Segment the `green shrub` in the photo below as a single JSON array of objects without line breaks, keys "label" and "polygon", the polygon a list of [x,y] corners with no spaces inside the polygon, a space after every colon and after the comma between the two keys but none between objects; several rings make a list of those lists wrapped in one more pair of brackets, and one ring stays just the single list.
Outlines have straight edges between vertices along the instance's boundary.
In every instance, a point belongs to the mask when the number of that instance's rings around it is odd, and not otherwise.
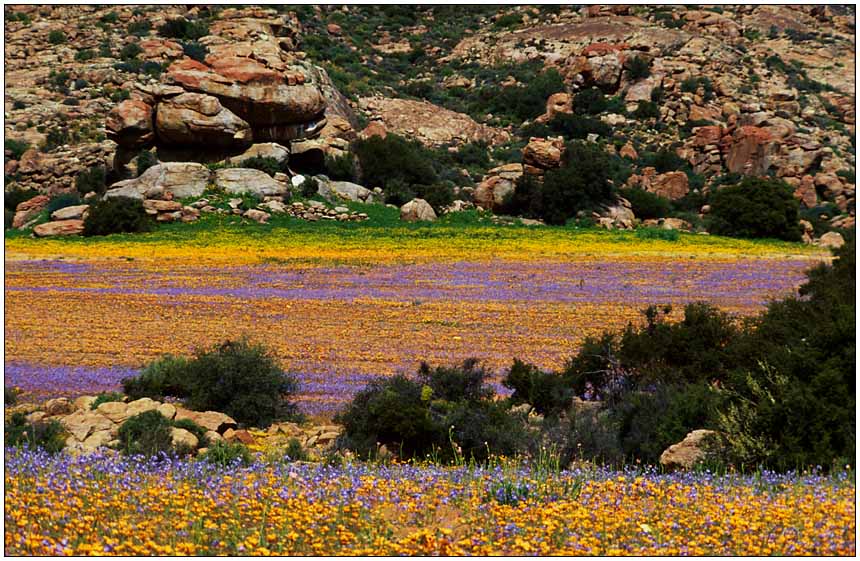
[{"label": "green shrub", "polygon": [[136,377],[123,380],[124,391],[132,398],[149,397],[156,399],[168,395],[183,398],[187,407],[199,411],[213,410],[223,412],[242,424],[265,428],[275,421],[299,418],[296,405],[290,400],[297,390],[297,382],[294,376],[285,372],[277,366],[272,356],[262,346],[252,344],[245,340],[225,342],[209,350],[198,350],[193,359],[178,359],[168,356],[152,363]]},{"label": "green shrub", "polygon": [[654,101],[640,101],[636,109],[633,114],[633,116],[640,120],[655,119],[659,119],[660,115],[659,107]]},{"label": "green shrub", "polygon": [[288,442],[285,454],[291,461],[307,461],[309,458],[307,453],[297,438],[291,438]]},{"label": "green shrub", "polygon": [[24,414],[19,412],[13,414],[9,422],[5,423],[5,446],[21,446],[26,445],[32,448],[42,448],[47,452],[53,454],[60,452],[65,447],[65,435],[62,425],[56,420],[29,423],[26,419]]},{"label": "green shrub", "polygon": [[513,390],[510,400],[515,404],[526,403],[530,405],[541,415],[550,416],[560,413],[569,404],[572,397],[572,390],[566,386],[565,381],[561,376],[551,372],[544,372],[534,366],[515,359],[513,364],[502,383],[507,388]]},{"label": "green shrub", "polygon": [[612,128],[598,119],[572,114],[562,114],[557,115],[545,125],[534,123],[522,129],[522,136],[527,137],[533,136],[538,137],[556,136],[560,135],[567,139],[586,139],[589,134],[596,134],[607,138],[612,136]]},{"label": "green shrub", "polygon": [[148,35],[152,27],[151,23],[147,20],[143,20],[139,21],[131,22],[127,25],[127,31],[130,35],[134,35],[140,37],[144,37]]},{"label": "green shrub", "polygon": [[490,454],[513,455],[525,445],[525,429],[517,418],[509,413],[504,402],[493,401],[493,390],[484,383],[490,374],[473,359],[458,367],[433,369],[423,363],[416,381],[401,375],[373,381],[355,396],[345,412],[335,419],[345,427],[340,444],[355,451],[362,458],[372,457],[380,444],[402,458],[432,458],[444,460],[486,460]]},{"label": "green shrub", "polygon": [[208,54],[208,48],[196,41],[189,41],[182,44],[184,55],[192,59],[200,62],[204,62],[206,57]]},{"label": "green shrub", "polygon": [[81,62],[92,60],[96,57],[96,53],[90,49],[84,49],[76,52],[75,56],[75,60]]},{"label": "green shrub", "polygon": [[640,239],[650,240],[677,241],[680,237],[679,231],[672,229],[667,229],[650,227],[636,228],[636,237]]},{"label": "green shrub", "polygon": [[713,90],[713,86],[709,78],[705,77],[690,77],[682,81],[681,88],[681,92],[696,93],[701,87],[703,92],[703,100],[708,101],[714,97]]},{"label": "green shrub", "polygon": [[319,185],[318,181],[314,178],[310,177],[305,177],[305,181],[301,185],[301,192],[303,197],[308,198],[315,197],[318,193]]},{"label": "green shrub", "polygon": [[142,175],[146,170],[158,164],[157,156],[152,152],[144,150],[136,158],[136,168],[138,176]]},{"label": "green shrub", "polygon": [[65,193],[52,198],[46,206],[46,210],[48,213],[52,213],[57,210],[71,206],[80,205],[81,203],[81,197],[76,193]]},{"label": "green shrub", "polygon": [[4,193],[4,204],[5,208],[13,212],[16,210],[18,205],[38,195],[38,192],[32,189],[26,189],[16,186]]},{"label": "green shrub", "polygon": [[273,177],[274,175],[285,171],[286,167],[279,162],[276,158],[256,156],[243,160],[239,165],[243,168],[250,168],[260,170]]},{"label": "green shrub", "polygon": [[91,405],[90,410],[96,410],[101,403],[113,402],[122,402],[124,399],[124,395],[120,393],[116,392],[107,392],[105,393],[100,393],[96,398]]},{"label": "green shrub", "polygon": [[798,217],[799,203],[794,197],[792,188],[780,180],[747,177],[739,185],[720,188],[710,197],[711,211],[709,215],[709,231],[714,234],[752,238],[776,238],[788,241],[800,241],[802,233]]},{"label": "green shrub", "polygon": [[99,236],[120,233],[127,233],[146,232],[152,230],[153,224],[145,212],[141,201],[136,199],[121,197],[114,197],[100,201],[91,207],[84,224],[83,236]]},{"label": "green shrub", "polygon": [[194,41],[209,34],[208,26],[202,22],[192,22],[182,18],[169,20],[158,28],[158,33],[162,37]]},{"label": "green shrub", "polygon": [[597,145],[584,142],[571,142],[566,148],[563,167],[546,172],[541,190],[543,203],[543,219],[550,224],[564,224],[568,219],[574,217],[580,211],[587,211],[611,200],[614,194],[614,188],[609,182],[607,161],[610,157]]},{"label": "green shrub", "polygon": [[15,100],[13,103],[13,109],[15,110],[19,110],[24,109],[27,107],[26,103],[21,100]]},{"label": "green shrub", "polygon": [[100,17],[99,20],[100,22],[108,24],[114,24],[118,22],[118,13],[112,11]]},{"label": "green shrub", "polygon": [[218,441],[208,447],[207,451],[200,456],[200,460],[226,467],[238,464],[248,466],[252,461],[252,457],[247,447],[240,443],[228,443],[225,441]]},{"label": "green shrub", "polygon": [[454,155],[454,159],[461,165],[470,168],[489,169],[491,162],[488,152],[490,146],[484,141],[468,142],[460,146]]},{"label": "green shrub", "polygon": [[640,80],[650,76],[650,63],[645,57],[635,56],[630,59],[627,63],[627,67],[631,80]]},{"label": "green shrub", "polygon": [[94,166],[79,173],[75,177],[75,189],[82,195],[89,193],[103,193],[105,189],[105,184],[107,173],[104,166]]},{"label": "green shrub", "polygon": [[384,138],[377,136],[358,140],[354,143],[353,152],[358,160],[361,171],[361,177],[364,184],[386,188],[391,181],[399,180],[409,185],[416,184],[431,184],[438,178],[431,161],[432,153],[416,141],[411,141],[393,134],[389,134]]},{"label": "green shrub", "polygon": [[24,141],[13,139],[6,139],[4,142],[4,151],[10,151],[11,153],[8,157],[14,160],[20,160],[23,154],[30,148],[30,144]]},{"label": "green shrub", "polygon": [[334,157],[326,155],[325,160],[326,175],[334,180],[345,181],[355,181],[356,171],[356,165],[355,158],[351,153],[347,153],[342,156]]},{"label": "green shrub", "polygon": [[139,44],[135,43],[128,43],[121,48],[120,54],[120,58],[124,61],[129,61],[137,59],[138,55],[143,51]]},{"label": "green shrub", "polygon": [[128,455],[140,454],[150,457],[160,454],[169,454],[174,452],[171,433],[172,423],[158,411],[150,410],[131,417],[124,422],[120,427],[118,435],[122,452]]},{"label": "green shrub", "polygon": [[67,39],[65,34],[60,30],[54,30],[49,33],[48,40],[52,45],[57,45],[61,44],[66,43]]},{"label": "green shrub", "polygon": [[598,87],[591,87],[576,94],[573,99],[573,107],[576,114],[583,114],[594,115],[602,113],[606,109],[607,103],[603,93]]},{"label": "green shrub", "polygon": [[671,201],[663,197],[636,187],[632,188],[621,189],[620,194],[631,203],[631,206],[635,216],[641,219],[655,219],[668,216],[672,209]]},{"label": "green shrub", "polygon": [[11,406],[16,404],[20,393],[19,389],[15,387],[8,386],[4,386],[4,406]]}]

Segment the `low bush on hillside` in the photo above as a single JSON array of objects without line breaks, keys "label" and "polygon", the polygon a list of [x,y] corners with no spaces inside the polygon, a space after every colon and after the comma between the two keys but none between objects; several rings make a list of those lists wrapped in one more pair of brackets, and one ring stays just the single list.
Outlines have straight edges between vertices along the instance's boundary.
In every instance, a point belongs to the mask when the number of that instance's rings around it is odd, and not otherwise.
[{"label": "low bush on hillside", "polygon": [[183,18],[169,20],[158,28],[158,34],[163,37],[191,41],[195,41],[209,34],[208,26],[202,22],[190,21]]},{"label": "low bush on hillside", "polygon": [[67,38],[63,31],[59,30],[54,30],[49,33],[48,37],[48,41],[53,45],[57,45],[62,44],[67,42]]},{"label": "low bush on hillside", "polygon": [[144,150],[136,157],[135,161],[137,173],[138,176],[142,175],[146,170],[158,164],[157,156],[152,151]]},{"label": "low bush on hillside", "polygon": [[80,197],[77,193],[65,193],[52,198],[46,206],[46,212],[52,213],[57,210],[71,206],[80,205],[82,201]]},{"label": "low bush on hillside", "polygon": [[620,195],[629,201],[635,216],[641,219],[655,219],[668,216],[672,210],[672,204],[670,200],[655,194],[636,187],[637,188],[626,188],[619,191]]},{"label": "low bush on hillside", "polygon": [[13,139],[6,139],[4,142],[4,150],[10,152],[9,158],[13,160],[20,160],[22,155],[30,148],[30,144],[24,141]]},{"label": "low bush on hillside", "polygon": [[81,196],[91,192],[102,193],[106,186],[106,171],[104,166],[94,166],[78,173],[75,179],[75,186],[77,191]]},{"label": "low bush on hillside", "polygon": [[150,231],[153,227],[153,222],[144,211],[142,201],[136,199],[124,197],[114,197],[100,201],[91,207],[84,224],[83,236],[100,236],[118,233],[134,233]]},{"label": "low bush on hillside", "polygon": [[815,466],[840,466],[855,456],[855,305],[856,289],[854,240],[851,236],[831,266],[822,264],[808,273],[808,282],[800,288],[800,296],[772,302],[760,316],[739,320],[704,303],[686,305],[682,321],[668,322],[669,308],[648,307],[643,327],[628,326],[625,330],[586,338],[580,350],[559,373],[545,372],[516,360],[503,383],[514,391],[511,402],[530,404],[548,419],[567,418],[567,429],[556,433],[568,460],[583,456],[613,463],[636,460],[654,464],[662,451],[694,429],[718,429],[725,461],[747,470],[760,466],[783,470]]},{"label": "low bush on hillside", "polygon": [[792,188],[781,180],[747,177],[737,185],[720,188],[710,197],[709,231],[714,234],[751,238],[775,238],[790,241],[800,241],[802,233],[799,223],[799,203],[794,197]]},{"label": "low bush on hillside", "polygon": [[362,458],[373,457],[381,444],[401,458],[432,458],[443,461],[485,461],[490,454],[511,456],[525,447],[525,430],[520,419],[510,413],[504,401],[494,401],[494,391],[486,383],[490,373],[479,366],[476,360],[470,359],[459,366],[432,368],[423,363],[415,380],[401,375],[374,381],[357,394],[346,411],[335,419],[344,425],[341,445],[354,451]]},{"label": "low bush on hillside", "polygon": [[342,156],[325,156],[325,163],[326,175],[332,179],[338,181],[349,181],[351,182],[356,180],[356,159],[350,152]]},{"label": "low bush on hillside", "polygon": [[14,212],[19,204],[28,200],[39,194],[33,189],[17,187],[17,186],[4,193],[4,207],[8,210]]},{"label": "low bush on hillside", "polygon": [[286,172],[287,166],[283,164],[273,157],[268,157],[256,156],[243,160],[239,165],[240,167],[260,170],[273,177],[278,173]]},{"label": "low bush on hillside", "polygon": [[228,443],[225,441],[217,441],[208,448],[206,452],[199,457],[200,460],[225,467],[240,465],[248,466],[252,461],[252,457],[247,447],[240,443]]},{"label": "low bush on hillside", "polygon": [[631,80],[638,80],[646,78],[650,76],[650,63],[647,58],[639,56],[631,58],[626,64]]},{"label": "low bush on hillside", "polygon": [[41,448],[52,454],[61,451],[65,445],[65,435],[61,424],[57,420],[31,422],[27,421],[24,414],[19,412],[13,414],[10,420],[5,425],[5,446],[21,446],[26,445],[31,448]]},{"label": "low bush on hillside", "polygon": [[191,432],[198,440],[198,446],[203,447],[207,446],[208,442],[205,437],[205,429],[188,419],[176,421],[170,420],[154,409],[133,416],[126,420],[120,427],[118,437],[121,452],[128,455],[143,455],[149,457],[156,456],[160,454],[175,455],[186,455],[196,451],[182,445],[174,445],[172,435],[172,428],[180,428]]},{"label": "low bush on hillside", "polygon": [[297,378],[278,367],[272,355],[263,347],[243,340],[225,342],[207,350],[198,350],[192,358],[166,356],[151,363],[136,377],[123,380],[123,391],[133,399],[144,397],[162,399],[166,396],[183,398],[186,406],[199,411],[213,410],[225,413],[244,425],[266,428],[276,421],[301,418],[292,399],[298,388]]},{"label": "low bush on hillside", "polygon": [[613,200],[616,191],[610,180],[610,173],[613,166],[610,155],[594,143],[580,142],[572,142],[567,145],[563,159],[563,167],[546,172],[543,182],[539,183],[526,174],[518,182],[516,190],[504,205],[506,212],[545,220],[549,224],[561,225],[581,211],[587,212]]}]

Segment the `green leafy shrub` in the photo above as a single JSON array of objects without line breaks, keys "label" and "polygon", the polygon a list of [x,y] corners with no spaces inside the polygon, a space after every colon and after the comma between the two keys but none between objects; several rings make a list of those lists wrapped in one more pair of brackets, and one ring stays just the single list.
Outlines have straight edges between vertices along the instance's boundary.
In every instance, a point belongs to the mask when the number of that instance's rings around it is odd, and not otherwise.
[{"label": "green leafy shrub", "polygon": [[100,201],[91,207],[84,224],[83,236],[99,236],[120,233],[133,233],[150,231],[154,225],[145,212],[141,200],[124,197],[114,197]]},{"label": "green leafy shrub", "polygon": [[138,55],[143,51],[139,44],[135,43],[128,43],[121,48],[120,54],[120,58],[125,61],[129,61],[137,59]]},{"label": "green leafy shrub", "polygon": [[515,359],[513,364],[502,383],[506,388],[514,390],[510,398],[513,404],[528,403],[541,415],[555,415],[563,411],[570,402],[573,394],[563,378],[555,373],[542,371],[534,366]]},{"label": "green leafy shrub", "polygon": [[206,57],[208,54],[208,48],[197,41],[189,41],[182,44],[184,55],[199,62],[204,62]]},{"label": "green leafy shrub", "polygon": [[135,162],[138,176],[142,175],[146,170],[158,164],[157,156],[152,152],[146,150],[137,155]]},{"label": "green leafy shrub", "polygon": [[706,101],[712,100],[714,96],[712,83],[708,77],[690,77],[682,81],[681,86],[681,91],[689,93],[697,93],[700,87],[702,90],[703,99]]},{"label": "green leafy shrub", "polygon": [[148,35],[152,27],[151,23],[147,20],[142,20],[138,21],[130,22],[127,26],[127,31],[130,35],[134,35],[140,37],[144,37]]},{"label": "green leafy shrub", "polygon": [[636,187],[637,188],[626,188],[620,190],[620,195],[629,201],[635,216],[642,219],[655,219],[668,216],[672,209],[671,201],[663,197]]},{"label": "green leafy shrub", "polygon": [[52,198],[46,206],[46,212],[52,213],[57,210],[71,206],[80,205],[81,203],[81,197],[76,193],[65,193]]},{"label": "green leafy shrub", "polygon": [[4,406],[11,406],[16,404],[19,396],[20,392],[18,388],[9,386],[4,386]]},{"label": "green leafy shrub", "polygon": [[550,224],[563,224],[579,212],[593,209],[604,203],[611,201],[614,194],[614,187],[609,183],[607,155],[598,145],[584,142],[572,142],[566,146],[563,167],[546,172],[541,191],[543,205],[541,218]]},{"label": "green leafy shrub", "polygon": [[171,421],[157,411],[151,410],[130,417],[120,427],[118,435],[122,452],[128,455],[140,454],[150,457],[160,454],[169,454],[174,452],[171,430],[172,426]]},{"label": "green leafy shrub", "polygon": [[169,20],[158,28],[158,34],[164,37],[191,41],[195,41],[209,34],[208,26],[202,22],[194,22],[181,18]]},{"label": "green leafy shrub", "polygon": [[225,342],[209,350],[198,350],[192,359],[179,359],[167,356],[152,363],[136,377],[123,380],[124,391],[132,398],[147,397],[158,399],[166,395],[184,398],[185,405],[194,410],[214,410],[226,413],[240,423],[265,428],[277,420],[300,419],[296,406],[290,399],[296,393],[298,384],[294,376],[283,371],[266,349],[245,340]]},{"label": "green leafy shrub", "polygon": [[319,184],[317,180],[310,177],[306,177],[304,182],[302,182],[301,187],[301,192],[303,197],[308,198],[314,197],[318,194]]},{"label": "green leafy shrub", "polygon": [[200,456],[200,460],[226,467],[238,464],[248,466],[252,461],[252,457],[247,447],[240,443],[229,443],[225,441],[218,441],[208,447],[207,451]]},{"label": "green leafy shrub", "polygon": [[325,155],[325,163],[326,173],[332,180],[347,181],[355,181],[356,171],[356,163],[355,158],[351,153],[347,153],[342,156],[334,157]]},{"label": "green leafy shrub", "polygon": [[66,35],[60,30],[52,30],[48,36],[48,41],[53,45],[57,45],[66,43],[67,39]]},{"label": "green leafy shrub", "polygon": [[672,229],[668,229],[649,227],[645,227],[643,228],[637,228],[636,233],[636,237],[640,239],[650,240],[677,241],[680,237],[679,231]]},{"label": "green leafy shrub", "polygon": [[123,394],[116,392],[108,392],[104,393],[100,393],[96,398],[91,405],[90,410],[96,410],[101,403],[113,402],[122,402],[125,396]]},{"label": "green leafy shrub", "polygon": [[527,137],[533,136],[538,137],[556,136],[560,135],[567,139],[586,139],[589,134],[595,134],[607,138],[612,136],[612,130],[610,126],[597,119],[574,114],[562,114],[557,115],[545,125],[534,123],[522,129],[522,136]]},{"label": "green leafy shrub", "polygon": [[484,462],[490,453],[512,455],[524,447],[525,435],[522,423],[508,411],[504,402],[493,401],[494,391],[485,384],[489,375],[473,358],[459,367],[434,369],[423,363],[415,381],[400,375],[370,382],[366,388],[358,393],[345,411],[335,419],[345,426],[340,443],[363,457],[372,457],[380,444],[403,458],[430,457],[444,460],[473,459]]},{"label": "green leafy shrub", "polygon": [[90,49],[84,49],[76,52],[75,56],[75,60],[81,62],[92,60],[96,57],[96,53]]},{"label": "green leafy shrub", "polygon": [[89,193],[102,193],[105,189],[105,182],[107,178],[107,173],[104,166],[94,166],[79,173],[75,177],[75,189],[82,195]]},{"label": "green leafy shrub", "polygon": [[8,157],[14,160],[20,160],[21,156],[30,148],[30,144],[24,141],[13,139],[6,139],[4,142],[4,150],[11,152]]},{"label": "green leafy shrub", "polygon": [[654,101],[640,101],[636,109],[633,114],[633,116],[640,120],[655,119],[659,119],[660,116],[659,107]]},{"label": "green leafy shrub", "polygon": [[714,234],[752,238],[776,238],[788,241],[799,241],[802,234],[798,216],[799,204],[794,197],[792,188],[780,180],[747,177],[737,186],[728,186],[717,190],[710,198],[711,210],[709,217],[709,231]]},{"label": "green leafy shrub", "polygon": [[17,186],[4,193],[4,204],[5,208],[13,212],[16,210],[18,205],[38,195],[36,191],[30,188],[25,189]]},{"label": "green leafy shrub", "polygon": [[21,446],[25,444],[31,448],[43,448],[46,452],[54,454],[59,452],[65,447],[65,435],[62,425],[56,420],[29,423],[26,419],[24,414],[19,412],[13,414],[9,422],[5,423],[5,446]]},{"label": "green leafy shrub", "polygon": [[292,438],[288,441],[285,455],[292,461],[307,461],[309,458],[307,453],[297,438]]},{"label": "green leafy shrub", "polygon": [[243,160],[239,165],[244,168],[250,168],[260,170],[273,177],[274,175],[285,171],[286,167],[274,157],[266,157],[257,156]]},{"label": "green leafy shrub", "polygon": [[607,105],[606,99],[602,91],[596,87],[591,87],[576,94],[573,99],[573,107],[576,114],[583,114],[594,115],[599,114],[605,110]]},{"label": "green leafy shrub", "polygon": [[650,62],[646,57],[636,56],[629,59],[626,64],[627,69],[632,80],[640,80],[650,76]]},{"label": "green leafy shrub", "polygon": [[359,163],[363,184],[386,187],[390,181],[399,180],[409,184],[431,184],[438,178],[430,160],[433,154],[416,141],[411,141],[393,134],[389,134],[384,138],[374,136],[356,141],[353,147],[353,151]]}]

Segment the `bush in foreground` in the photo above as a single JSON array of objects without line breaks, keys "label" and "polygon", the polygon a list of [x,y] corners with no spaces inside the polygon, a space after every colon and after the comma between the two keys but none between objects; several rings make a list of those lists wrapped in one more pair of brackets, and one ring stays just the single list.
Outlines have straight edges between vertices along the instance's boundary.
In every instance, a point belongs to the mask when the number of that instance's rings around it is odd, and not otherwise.
[{"label": "bush in foreground", "polygon": [[84,222],[83,236],[98,236],[119,233],[135,233],[151,231],[153,227],[153,222],[147,215],[140,200],[124,197],[115,197],[105,199],[92,206]]},{"label": "bush in foreground", "polygon": [[165,356],[148,365],[139,376],[123,380],[124,391],[133,399],[144,397],[159,399],[169,396],[183,398],[187,407],[200,411],[213,410],[225,413],[244,425],[264,428],[276,421],[300,418],[296,406],[291,400],[298,388],[298,382],[294,376],[285,372],[277,365],[273,356],[263,347],[243,340],[225,342],[207,350],[200,350],[190,359]]},{"label": "bush in foreground", "polygon": [[799,223],[799,203],[794,197],[792,188],[780,180],[747,177],[739,185],[723,187],[711,196],[711,206],[709,231],[715,234],[751,238],[774,238],[790,241],[800,241],[802,233]]},{"label": "bush in foreground", "polygon": [[5,445],[10,446],[18,446],[27,445],[32,448],[41,448],[52,454],[61,451],[65,445],[65,435],[61,424],[55,420],[31,423],[27,421],[23,413],[14,413],[9,421],[5,425]]},{"label": "bush in foreground", "polygon": [[150,458],[159,454],[180,455],[186,455],[195,451],[186,446],[173,444],[172,428],[180,428],[191,432],[198,440],[199,446],[204,447],[208,444],[205,435],[205,429],[188,419],[173,421],[154,410],[150,410],[131,417],[122,424],[119,430],[120,450],[127,455],[141,454]]}]

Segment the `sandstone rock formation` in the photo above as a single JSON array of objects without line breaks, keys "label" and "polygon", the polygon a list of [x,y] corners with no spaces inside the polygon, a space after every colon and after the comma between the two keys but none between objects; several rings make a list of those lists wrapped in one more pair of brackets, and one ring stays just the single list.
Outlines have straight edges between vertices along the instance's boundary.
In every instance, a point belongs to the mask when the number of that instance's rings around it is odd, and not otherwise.
[{"label": "sandstone rock formation", "polygon": [[713,431],[701,429],[688,433],[682,441],[672,445],[663,452],[660,457],[660,464],[668,470],[685,469],[692,469],[697,463],[706,459],[708,454],[707,447],[709,440],[713,438],[717,434]]},{"label": "sandstone rock formation", "polygon": [[400,209],[400,219],[407,222],[426,221],[434,221],[437,217],[432,207],[423,199],[415,198],[403,205]]}]

